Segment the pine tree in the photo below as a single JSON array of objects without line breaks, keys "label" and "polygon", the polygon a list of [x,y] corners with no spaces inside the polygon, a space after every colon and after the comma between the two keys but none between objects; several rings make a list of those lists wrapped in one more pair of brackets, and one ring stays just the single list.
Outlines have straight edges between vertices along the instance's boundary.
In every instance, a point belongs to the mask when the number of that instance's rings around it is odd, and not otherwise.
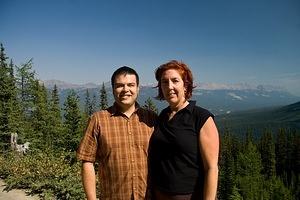
[{"label": "pine tree", "polygon": [[286,147],[286,159],[287,157],[286,161],[285,172],[286,176],[287,186],[292,187],[292,177],[294,172],[293,171],[293,165],[294,161],[293,154],[293,142],[289,142],[292,141],[294,141],[294,137],[292,131],[289,129],[287,136],[287,142],[288,140]]},{"label": "pine tree", "polygon": [[232,193],[229,198],[229,200],[243,200],[242,196],[240,195],[239,190],[235,185],[232,192]]},{"label": "pine tree", "polygon": [[97,102],[97,98],[95,94],[94,93],[91,101],[90,114],[91,112],[91,114],[95,112],[96,112],[97,108],[96,104]]},{"label": "pine tree", "polygon": [[299,197],[300,195],[300,160],[300,134],[296,132],[294,136],[293,143],[293,176],[293,181],[294,185],[292,189],[293,189],[293,193],[294,195]]},{"label": "pine tree", "polygon": [[290,200],[295,199],[297,198],[293,198],[293,194],[292,193],[284,184],[281,179],[277,178],[274,177],[271,181],[271,185],[272,191],[270,193],[270,199],[273,200]]},{"label": "pine tree", "polygon": [[35,98],[36,92],[35,94],[36,84],[35,71],[31,68],[33,68],[33,63],[31,58],[29,61],[19,67],[17,65],[16,70],[16,84],[18,92],[18,99],[20,103],[20,108],[22,113],[23,123],[23,132],[19,134],[20,138],[34,138],[35,133],[34,132],[34,128],[32,125],[32,117],[34,109],[34,104]]},{"label": "pine tree", "polygon": [[287,141],[286,130],[282,129],[280,129],[278,134],[277,134],[275,146],[275,150],[276,168],[276,172],[277,176],[279,176],[283,179],[284,177],[287,160]]},{"label": "pine tree", "polygon": [[252,140],[247,139],[248,142],[246,144],[243,152],[240,152],[237,159],[237,186],[240,190],[240,193],[244,199],[248,199],[252,200],[259,199],[268,199],[267,195],[268,195],[263,186],[264,184],[263,179],[263,177],[260,173],[262,169],[261,158],[259,153],[256,147],[251,141]]},{"label": "pine tree", "polygon": [[9,131],[7,126],[8,124],[8,114],[9,110],[7,109],[7,105],[9,100],[11,97],[9,85],[10,79],[9,70],[8,65],[6,60],[8,59],[5,54],[5,50],[1,42],[0,57],[0,103],[0,132],[3,134],[8,132]]},{"label": "pine tree", "polygon": [[259,149],[261,154],[263,170],[262,168],[262,174],[264,174],[267,179],[271,179],[276,175],[275,158],[275,144],[271,133],[270,130],[265,130],[261,138],[260,139]]},{"label": "pine tree", "polygon": [[8,57],[6,57],[4,48],[1,43],[0,52],[0,109],[0,150],[6,150],[9,148],[10,138],[10,133],[22,133],[23,131],[22,114],[19,103],[17,97],[16,79],[14,75],[14,70],[15,64],[14,66],[12,59],[8,65],[7,61]]},{"label": "pine tree", "polygon": [[220,165],[219,195],[219,199],[230,200],[233,194],[234,196],[235,180],[234,159],[233,154],[233,139],[231,135],[229,133],[227,129],[226,132],[222,140],[221,158],[219,163]]},{"label": "pine tree", "polygon": [[8,126],[9,132],[14,133],[23,133],[24,131],[23,127],[24,125],[23,120],[24,122],[23,115],[21,108],[20,103],[18,100],[18,93],[16,85],[16,79],[14,75],[14,69],[15,67],[12,60],[11,59],[9,66],[9,71],[10,77],[9,86],[11,94],[11,98],[9,100],[7,109],[8,108],[9,109],[8,122]]},{"label": "pine tree", "polygon": [[102,87],[100,91],[100,110],[106,110],[104,109],[108,108],[108,103],[107,94],[104,83],[103,81],[102,86]]},{"label": "pine tree", "polygon": [[31,145],[38,147],[39,149],[43,149],[48,148],[51,146],[53,139],[49,133],[48,125],[49,121],[48,103],[47,100],[47,91],[44,85],[40,85],[39,81],[35,79],[35,84],[33,100],[33,106],[31,120],[34,133],[28,136],[32,139],[31,143],[33,144]]},{"label": "pine tree", "polygon": [[49,135],[53,138],[53,142],[52,146],[56,149],[58,149],[62,146],[63,140],[63,133],[62,122],[60,105],[59,100],[58,90],[56,85],[54,85],[54,87],[51,93],[51,97],[49,101],[49,113],[50,111],[49,117],[49,121],[48,125]]},{"label": "pine tree", "polygon": [[10,111],[9,104],[12,95],[10,89],[10,73],[9,68],[7,62],[8,57],[6,57],[5,50],[2,43],[1,42],[0,53],[0,141],[1,149],[3,150],[7,150],[9,145],[9,130],[10,132],[8,125]]},{"label": "pine tree", "polygon": [[64,117],[64,126],[65,130],[64,145],[65,148],[70,151],[74,151],[76,150],[82,135],[82,128],[81,115],[79,107],[79,98],[73,89],[68,95],[64,104],[64,112],[65,110]]},{"label": "pine tree", "polygon": [[24,64],[21,65],[21,67],[17,67],[17,72],[16,76],[17,80],[17,84],[20,96],[21,103],[23,111],[26,116],[26,117],[30,118],[32,111],[34,95],[34,90],[36,86],[35,83],[36,79],[35,78],[35,71],[32,69],[33,65],[32,59],[29,60],[29,61]]},{"label": "pine tree", "polygon": [[95,111],[95,96],[94,94],[93,99],[90,98],[90,94],[88,89],[86,89],[86,93],[85,104],[84,109],[85,113],[87,116],[91,116]]},{"label": "pine tree", "polygon": [[144,106],[143,104],[143,108],[146,108],[144,109],[155,111],[153,112],[158,113],[158,110],[155,104],[152,100],[151,97],[148,97],[147,100],[146,99]]}]

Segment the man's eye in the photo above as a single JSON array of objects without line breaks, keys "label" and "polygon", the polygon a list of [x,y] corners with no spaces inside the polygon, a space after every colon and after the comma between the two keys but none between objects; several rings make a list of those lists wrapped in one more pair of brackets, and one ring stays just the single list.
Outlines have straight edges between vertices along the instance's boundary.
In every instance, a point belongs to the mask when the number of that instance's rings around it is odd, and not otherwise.
[{"label": "man's eye", "polygon": [[117,84],[116,83],[115,88],[117,88],[124,87],[120,84]]}]

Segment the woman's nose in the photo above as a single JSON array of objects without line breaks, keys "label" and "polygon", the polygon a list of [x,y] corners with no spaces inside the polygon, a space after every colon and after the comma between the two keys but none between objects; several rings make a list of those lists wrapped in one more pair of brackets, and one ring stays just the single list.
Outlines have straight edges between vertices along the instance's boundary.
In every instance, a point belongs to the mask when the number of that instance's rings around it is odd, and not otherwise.
[{"label": "woman's nose", "polygon": [[173,84],[172,81],[169,81],[168,84],[168,88],[171,89],[173,88]]}]

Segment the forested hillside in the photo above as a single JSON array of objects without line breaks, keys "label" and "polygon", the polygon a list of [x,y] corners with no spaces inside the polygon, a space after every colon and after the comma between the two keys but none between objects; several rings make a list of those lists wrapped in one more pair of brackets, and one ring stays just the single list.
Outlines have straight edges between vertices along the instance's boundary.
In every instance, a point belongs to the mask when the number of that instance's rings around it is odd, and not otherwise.
[{"label": "forested hillside", "polygon": [[[62,105],[59,104],[58,88],[54,86],[49,92],[39,80],[33,68],[33,62],[30,60],[19,66],[14,65],[13,60],[8,57],[1,43],[0,58],[0,170],[0,177],[4,179],[8,186],[7,190],[14,188],[25,188],[36,194],[40,195],[41,199],[85,199],[80,178],[80,162],[76,161],[75,153],[89,116],[95,111],[107,108],[108,104],[106,89],[104,83],[99,92],[99,100],[86,89],[83,109],[80,107],[78,94],[71,89]],[[245,127],[241,136],[237,137],[228,128],[221,132],[220,171],[218,197],[225,200],[234,199],[258,200],[263,199],[299,199],[300,193],[299,173],[300,165],[300,138],[299,129],[279,128],[272,130],[266,128],[254,139],[253,132]],[[29,149],[24,155],[13,150],[11,144],[11,133],[18,133],[17,143],[22,144],[30,141]],[[157,111],[156,106],[149,97],[144,103],[143,107]],[[285,112],[289,107],[280,111]]]},{"label": "forested hillside", "polygon": [[262,109],[257,109],[237,112],[233,112],[229,114],[225,114],[216,116],[216,120],[220,130],[229,129],[237,135],[240,135],[246,128],[253,131],[255,136],[260,136],[262,131],[267,128],[273,131],[283,128],[295,130],[300,130],[300,101],[286,106],[276,107],[270,107]]}]

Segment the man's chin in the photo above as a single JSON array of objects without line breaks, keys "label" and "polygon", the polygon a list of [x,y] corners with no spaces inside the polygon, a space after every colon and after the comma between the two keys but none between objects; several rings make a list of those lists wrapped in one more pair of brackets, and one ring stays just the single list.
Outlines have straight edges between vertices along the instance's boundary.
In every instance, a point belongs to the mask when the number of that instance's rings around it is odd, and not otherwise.
[{"label": "man's chin", "polygon": [[129,106],[134,104],[134,102],[126,100],[123,100],[119,102],[124,105],[128,105]]}]

